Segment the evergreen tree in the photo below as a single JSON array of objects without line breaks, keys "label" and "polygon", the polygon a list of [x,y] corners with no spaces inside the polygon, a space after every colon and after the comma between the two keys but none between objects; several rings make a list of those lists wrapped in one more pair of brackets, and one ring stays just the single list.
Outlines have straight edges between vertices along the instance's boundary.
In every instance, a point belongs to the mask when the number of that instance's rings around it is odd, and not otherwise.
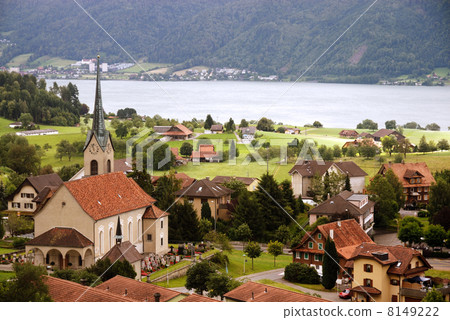
[{"label": "evergreen tree", "polygon": [[208,130],[212,128],[211,127],[214,123],[214,122],[210,114],[208,114],[205,121],[204,126],[204,128]]},{"label": "evergreen tree", "polygon": [[423,297],[422,302],[445,302],[444,295],[443,297],[442,293],[433,288],[432,290],[428,291],[424,298]]},{"label": "evergreen tree", "polygon": [[175,201],[175,192],[181,189],[181,181],[175,178],[175,171],[171,171],[167,176],[166,174],[158,179],[157,184],[155,190],[152,195],[157,201],[156,205],[161,209],[165,211],[171,207]]},{"label": "evergreen tree", "polygon": [[427,143],[425,135],[423,135],[420,140],[418,147],[418,151],[424,153],[429,152],[430,150],[429,144]]},{"label": "evergreen tree", "polygon": [[[199,220],[198,220],[196,211],[194,209],[192,203],[191,205],[186,199],[183,204],[178,202],[172,206],[171,213],[169,216],[169,231],[172,230],[169,234],[172,232],[171,239],[174,239],[186,241],[196,241],[200,240]],[[174,224],[175,225],[171,226],[173,220]],[[172,215],[174,217],[171,219]]]},{"label": "evergreen tree", "polygon": [[351,185],[349,175],[347,174],[345,179],[345,183],[344,190],[351,191],[352,191],[351,189]]},{"label": "evergreen tree", "polygon": [[201,212],[201,219],[211,220],[211,210],[210,206],[208,202],[204,202],[202,203]]},{"label": "evergreen tree", "polygon": [[261,206],[258,202],[256,196],[252,193],[246,190],[244,190],[238,198],[238,204],[236,207],[234,215],[233,223],[236,228],[245,223],[249,226],[255,239],[263,239],[263,235],[265,228],[265,221],[261,217]]},{"label": "evergreen tree", "polygon": [[236,128],[235,129],[235,124],[233,119],[231,117],[228,122],[225,125],[225,131],[231,133],[229,132],[234,132]]},{"label": "evergreen tree", "polygon": [[327,289],[332,289],[335,285],[338,275],[339,267],[338,263],[339,259],[335,245],[333,240],[329,237],[328,237],[325,244],[325,253],[323,257],[323,272],[322,285]]},{"label": "evergreen tree", "polygon": [[285,207],[289,206],[294,214],[295,217],[299,212],[298,204],[294,196],[291,183],[288,179],[282,181],[280,185],[282,193],[283,203]]}]

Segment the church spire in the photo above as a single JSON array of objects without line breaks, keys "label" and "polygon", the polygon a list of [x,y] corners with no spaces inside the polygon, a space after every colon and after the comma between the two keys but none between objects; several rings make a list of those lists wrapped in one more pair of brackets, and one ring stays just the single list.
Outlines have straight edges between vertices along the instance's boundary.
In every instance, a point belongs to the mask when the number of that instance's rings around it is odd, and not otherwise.
[{"label": "church spire", "polygon": [[105,125],[104,115],[104,111],[102,105],[101,89],[100,82],[100,57],[98,54],[97,59],[97,75],[96,84],[95,103],[93,115],[94,116],[92,130],[95,134],[100,143],[103,147],[106,142],[108,136]]},{"label": "church spire", "polygon": [[115,238],[116,240],[116,244],[121,244],[123,236],[122,234],[121,227],[120,218],[118,215],[118,220],[117,225]]}]

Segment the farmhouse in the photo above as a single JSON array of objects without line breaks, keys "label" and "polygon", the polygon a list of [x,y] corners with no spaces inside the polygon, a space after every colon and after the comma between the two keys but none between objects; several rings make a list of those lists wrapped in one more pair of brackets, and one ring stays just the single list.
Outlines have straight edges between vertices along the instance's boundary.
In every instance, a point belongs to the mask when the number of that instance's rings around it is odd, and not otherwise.
[{"label": "farmhouse", "polygon": [[212,134],[224,133],[223,132],[223,125],[219,124],[214,124],[216,125],[212,125],[210,130]]},{"label": "farmhouse", "polygon": [[163,135],[170,138],[174,140],[184,140],[192,138],[193,132],[183,125],[182,124],[179,124],[172,126],[166,131],[161,134]]},{"label": "farmhouse", "polygon": [[388,129],[381,129],[374,133],[373,132],[373,137],[375,141],[381,141],[381,139],[387,136],[391,136],[395,138],[397,141],[401,141],[405,139],[405,136],[394,130]]},{"label": "farmhouse", "polygon": [[218,156],[217,152],[215,152],[215,146],[211,144],[200,144],[199,146],[199,150],[197,151],[193,151],[191,157],[193,162],[212,162],[216,161],[218,162],[221,160]]},{"label": "farmhouse", "polygon": [[256,133],[256,127],[241,127],[240,129],[242,133],[242,138],[245,140],[249,140],[249,141],[253,140]]},{"label": "farmhouse", "polygon": [[341,137],[346,138],[356,138],[358,136],[358,132],[354,130],[342,130],[339,134]]}]

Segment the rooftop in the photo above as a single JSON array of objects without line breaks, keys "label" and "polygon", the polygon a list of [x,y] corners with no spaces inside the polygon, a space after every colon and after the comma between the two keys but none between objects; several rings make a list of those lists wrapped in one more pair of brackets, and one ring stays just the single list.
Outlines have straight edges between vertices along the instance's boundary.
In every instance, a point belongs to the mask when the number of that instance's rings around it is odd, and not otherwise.
[{"label": "rooftop", "polygon": [[55,227],[27,242],[26,246],[44,246],[63,247],[82,248],[92,246],[93,242],[91,241],[82,234],[76,230],[72,228],[64,227]]},{"label": "rooftop", "polygon": [[225,187],[217,184],[213,182],[208,179],[201,179],[203,180],[198,180],[194,182],[191,186],[182,189],[174,193],[176,196],[197,197],[212,198],[216,198],[228,195],[231,195],[232,192],[233,191]]}]

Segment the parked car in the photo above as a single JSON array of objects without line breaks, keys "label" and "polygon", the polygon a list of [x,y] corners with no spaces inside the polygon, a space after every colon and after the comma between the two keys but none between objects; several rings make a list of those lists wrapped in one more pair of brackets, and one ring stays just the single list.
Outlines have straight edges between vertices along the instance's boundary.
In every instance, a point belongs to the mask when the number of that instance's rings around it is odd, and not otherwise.
[{"label": "parked car", "polygon": [[350,289],[345,289],[345,290],[339,293],[339,297],[342,299],[350,299],[351,297],[351,293]]}]

